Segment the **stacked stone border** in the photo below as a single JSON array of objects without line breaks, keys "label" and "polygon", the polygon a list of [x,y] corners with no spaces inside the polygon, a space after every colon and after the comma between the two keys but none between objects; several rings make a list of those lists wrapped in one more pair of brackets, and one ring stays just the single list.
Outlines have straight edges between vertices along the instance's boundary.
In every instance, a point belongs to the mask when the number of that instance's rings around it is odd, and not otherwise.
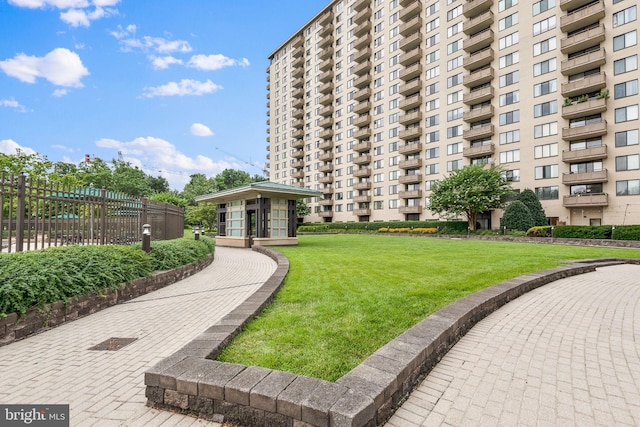
[{"label": "stacked stone border", "polygon": [[71,298],[69,302],[59,302],[48,304],[40,308],[35,307],[30,309],[22,316],[16,313],[12,313],[0,319],[0,347],[12,342],[94,313],[117,304],[122,303],[170,285],[186,278],[200,271],[212,263],[214,259],[214,252],[204,260],[186,265],[173,270],[155,273],[148,277],[139,278],[124,284],[118,288],[98,291],[85,295]]},{"label": "stacked stone border", "polygon": [[247,323],[261,312],[282,285],[289,268],[289,261],[277,251],[263,247],[253,247],[278,263],[277,270],[263,286],[245,302],[180,350],[162,361],[145,373],[146,397],[150,406],[221,422],[228,421],[244,426],[267,427],[273,426],[292,427],[370,427],[383,425],[449,349],[476,323],[506,303],[531,290],[559,279],[595,271],[597,267],[628,263],[640,265],[640,259],[591,259],[518,277],[485,289],[454,302],[428,317],[382,347],[358,366],[334,383],[266,368],[227,363],[214,360]]}]

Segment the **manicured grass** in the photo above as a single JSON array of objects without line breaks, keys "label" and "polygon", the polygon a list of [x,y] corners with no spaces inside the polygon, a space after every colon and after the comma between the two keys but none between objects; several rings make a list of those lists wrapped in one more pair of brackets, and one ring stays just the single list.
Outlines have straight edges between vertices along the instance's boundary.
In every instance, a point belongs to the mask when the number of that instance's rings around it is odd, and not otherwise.
[{"label": "manicured grass", "polygon": [[220,360],[281,370],[331,381],[338,379],[386,343],[433,312],[464,296],[486,287],[520,275],[558,266],[565,260],[604,257],[640,257],[640,250],[483,241],[450,240],[401,236],[357,235],[299,236],[299,246],[276,248],[288,257],[291,267],[284,286],[278,294],[274,303],[246,328],[222,354]]}]

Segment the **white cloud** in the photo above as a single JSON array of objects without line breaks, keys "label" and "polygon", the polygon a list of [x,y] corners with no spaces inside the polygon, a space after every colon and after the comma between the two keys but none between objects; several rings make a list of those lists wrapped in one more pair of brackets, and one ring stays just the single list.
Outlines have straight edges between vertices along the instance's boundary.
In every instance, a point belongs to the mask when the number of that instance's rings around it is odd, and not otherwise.
[{"label": "white cloud", "polygon": [[149,58],[151,61],[154,69],[167,69],[170,65],[175,64],[183,64],[183,61],[172,56],[166,56],[162,57],[150,56]]},{"label": "white cloud", "polygon": [[12,108],[19,112],[26,112],[28,111],[26,107],[22,105],[17,101],[13,99],[0,99],[0,107],[3,107]]},{"label": "white cloud", "polygon": [[187,65],[189,67],[207,71],[214,71],[225,67],[236,66],[241,66],[245,67],[250,65],[249,61],[245,58],[238,60],[227,57],[221,54],[203,55],[201,54],[192,56]]},{"label": "white cloud", "polygon": [[125,38],[128,34],[121,31],[116,32],[110,32],[113,36],[119,39],[122,46],[122,50],[126,52],[137,51],[147,52],[152,51],[163,54],[167,54],[176,52],[183,53],[187,53],[193,50],[188,41],[180,40],[168,40],[164,38],[158,37],[145,36],[141,38]]},{"label": "white cloud", "polygon": [[190,130],[192,135],[197,136],[203,137],[212,136],[214,135],[210,128],[203,124],[199,123],[193,123],[191,126]]},{"label": "white cloud", "polygon": [[203,173],[208,176],[214,176],[228,168],[243,169],[244,165],[236,161],[221,160],[217,161],[205,156],[199,155],[195,157],[190,157],[177,150],[176,146],[163,139],[151,137],[141,137],[128,142],[123,142],[111,139],[101,139],[95,143],[99,147],[117,150],[122,152],[126,160],[137,166],[154,176],[160,174],[169,181],[171,188],[182,189],[189,180],[189,175],[196,173]]},{"label": "white cloud", "polygon": [[106,9],[101,7],[97,7],[92,11],[87,11],[83,9],[71,9],[60,14],[61,20],[74,27],[89,27],[91,22],[102,18],[117,14],[117,10],[113,9]]},{"label": "white cloud", "polygon": [[67,95],[68,94],[68,90],[66,89],[57,89],[51,94],[55,97],[62,97]]},{"label": "white cloud", "polygon": [[92,21],[118,14],[117,9],[109,8],[109,6],[116,6],[121,0],[93,0],[92,3],[95,9],[89,10],[91,3],[86,0],[9,0],[9,3],[19,7],[24,7],[33,9],[51,7],[66,11],[60,13],[60,19],[64,22],[74,27],[89,27]]},{"label": "white cloud", "polygon": [[52,145],[52,149],[53,148],[71,153],[75,152],[74,151],[74,149],[68,147],[63,145]]},{"label": "white cloud", "polygon": [[124,28],[120,25],[119,24],[116,31],[111,31],[110,34],[117,39],[121,39],[136,33],[137,29],[136,25],[131,24]]},{"label": "white cloud", "polygon": [[0,61],[0,69],[8,75],[27,83],[35,83],[37,78],[43,78],[57,86],[72,87],[82,87],[81,79],[85,76],[89,75],[89,71],[84,66],[80,58],[76,53],[64,48],[58,48],[53,50],[43,57],[29,56],[22,53],[15,56],[14,58]]},{"label": "white cloud", "polygon": [[49,7],[54,7],[60,9],[80,8],[84,8],[89,6],[89,2],[86,0],[9,0],[9,3],[15,6],[21,7],[32,8],[30,9]]},{"label": "white cloud", "polygon": [[202,82],[196,80],[184,79],[179,82],[170,82],[164,85],[155,87],[145,87],[143,96],[149,98],[157,96],[199,96],[212,93],[223,88],[209,80]]},{"label": "white cloud", "polygon": [[114,6],[120,3],[120,0],[93,0],[93,4],[97,7],[105,7]]},{"label": "white cloud", "polygon": [[38,154],[33,149],[26,147],[22,147],[16,142],[10,139],[6,139],[4,140],[0,140],[0,152],[9,155],[15,155],[19,151],[22,153],[29,155],[34,154]]}]

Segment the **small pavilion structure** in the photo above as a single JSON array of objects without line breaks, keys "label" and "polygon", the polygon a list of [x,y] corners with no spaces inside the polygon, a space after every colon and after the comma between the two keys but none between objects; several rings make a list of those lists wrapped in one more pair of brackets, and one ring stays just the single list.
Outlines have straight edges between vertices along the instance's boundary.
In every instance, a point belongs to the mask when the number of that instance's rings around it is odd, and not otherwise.
[{"label": "small pavilion structure", "polygon": [[284,185],[268,181],[263,181],[211,194],[196,197],[196,202],[211,202],[217,204],[217,226],[216,245],[247,248],[256,245],[298,245],[296,203],[298,199],[303,198],[320,196],[321,192],[300,187]]}]

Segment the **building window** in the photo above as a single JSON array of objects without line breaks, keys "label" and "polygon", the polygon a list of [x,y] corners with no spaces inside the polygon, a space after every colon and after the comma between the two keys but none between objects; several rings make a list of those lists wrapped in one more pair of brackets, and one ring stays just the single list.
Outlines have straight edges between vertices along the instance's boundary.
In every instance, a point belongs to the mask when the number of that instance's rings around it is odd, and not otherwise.
[{"label": "building window", "polygon": [[547,94],[552,93],[557,91],[557,79],[553,79],[545,82],[539,83],[534,85],[534,97],[542,96]]},{"label": "building window", "polygon": [[543,103],[534,105],[534,117],[539,117],[557,113],[557,100],[547,102]]},{"label": "building window", "polygon": [[447,138],[453,138],[462,135],[463,131],[463,126],[461,125],[456,125],[458,126],[454,126],[447,128]]},{"label": "building window", "polygon": [[448,11],[447,12],[447,21],[450,21],[461,15],[463,11],[463,7],[464,6],[460,5]]},{"label": "building window", "polygon": [[555,15],[533,24],[533,35],[535,36],[551,30],[556,27],[556,17]]},{"label": "building window", "polygon": [[508,73],[499,77],[499,86],[502,87],[514,84],[519,82],[519,70],[518,72],[517,70],[510,73]]},{"label": "building window", "polygon": [[533,16],[535,16],[552,8],[556,6],[556,0],[542,0],[537,2],[533,3]]},{"label": "building window", "polygon": [[518,148],[517,150],[513,150],[501,152],[500,155],[500,163],[502,164],[516,162],[520,161],[520,151]]},{"label": "building window", "polygon": [[425,166],[425,174],[428,175],[438,174],[440,172],[439,169],[439,163],[434,163]]},{"label": "building window", "polygon": [[501,12],[518,4],[518,0],[500,0],[498,3],[498,8],[499,12]]},{"label": "building window", "polygon": [[559,175],[558,169],[558,165],[548,165],[544,166],[539,166],[535,167],[535,180],[544,179],[557,178]]},{"label": "building window", "polygon": [[637,55],[633,55],[628,57],[617,60],[614,61],[614,75],[617,75],[636,70],[638,69],[638,59]]},{"label": "building window", "polygon": [[448,161],[447,164],[447,171],[450,172],[458,170],[463,168],[463,163],[462,159],[457,159],[459,160]]},{"label": "building window", "polygon": [[425,152],[425,158],[428,159],[435,158],[439,157],[439,147],[436,147],[428,149]]},{"label": "building window", "polygon": [[518,24],[518,12],[517,12],[503,18],[499,20],[499,31],[501,31],[517,24]]},{"label": "building window", "polygon": [[640,169],[640,154],[633,154],[635,155],[620,156],[616,157],[616,171],[636,170]]},{"label": "building window", "polygon": [[558,186],[550,186],[546,187],[539,187],[535,188],[535,193],[539,200],[555,200],[559,198]]},{"label": "building window", "polygon": [[515,32],[510,34],[502,37],[499,40],[499,50],[501,50],[511,46],[518,43],[519,39],[519,32]]},{"label": "building window", "polygon": [[534,51],[534,57],[548,52],[556,49],[556,37],[551,37],[551,38],[544,40],[533,45]]},{"label": "building window", "polygon": [[632,180],[616,181],[616,196],[635,195],[640,195],[640,180]]},{"label": "building window", "polygon": [[633,80],[621,83],[614,85],[614,99],[622,98],[638,94],[638,80]]},{"label": "building window", "polygon": [[505,125],[519,122],[519,110],[513,110],[515,111],[511,111],[503,113],[499,115],[499,124],[501,125]]},{"label": "building window", "polygon": [[499,100],[500,106],[503,106],[513,104],[519,102],[519,90],[514,91],[510,92],[500,95]]},{"label": "building window", "polygon": [[515,169],[511,170],[506,170],[504,171],[504,175],[505,179],[509,182],[519,182],[520,180],[520,170],[518,169]]},{"label": "building window", "polygon": [[534,138],[538,138],[545,137],[558,134],[558,122],[551,122],[534,126]]},{"label": "building window", "polygon": [[537,76],[551,72],[556,70],[556,58],[549,58],[551,59],[534,64],[534,76]]},{"label": "building window", "polygon": [[633,31],[617,36],[613,38],[613,46],[614,52],[628,47],[637,45],[637,30],[633,30]]},{"label": "building window", "polygon": [[499,68],[501,69],[519,62],[519,51],[516,51],[500,57],[499,60]]},{"label": "building window", "polygon": [[639,135],[639,129],[630,130],[615,133],[615,146],[618,147],[627,146],[638,145],[640,140]]},{"label": "building window", "polygon": [[638,119],[638,104],[632,105],[615,109],[615,123],[620,123],[624,122]]},{"label": "building window", "polygon": [[558,143],[550,143],[552,144],[547,144],[536,146],[534,148],[534,158],[538,159],[539,158],[552,157],[558,155]]},{"label": "building window", "polygon": [[499,141],[501,145],[513,143],[521,141],[520,140],[520,131],[521,130],[518,129],[514,130],[500,133],[499,137]]},{"label": "building window", "polygon": [[637,18],[637,8],[634,4],[634,6],[627,8],[613,14],[613,19],[612,23],[614,28],[620,26],[629,22],[635,21]]},{"label": "building window", "polygon": [[462,118],[463,116],[463,109],[464,108],[461,107],[454,109],[447,112],[447,121],[450,121]]},{"label": "building window", "polygon": [[461,142],[456,142],[458,143],[448,144],[447,147],[447,155],[451,155],[461,153],[463,152],[463,143]]}]

